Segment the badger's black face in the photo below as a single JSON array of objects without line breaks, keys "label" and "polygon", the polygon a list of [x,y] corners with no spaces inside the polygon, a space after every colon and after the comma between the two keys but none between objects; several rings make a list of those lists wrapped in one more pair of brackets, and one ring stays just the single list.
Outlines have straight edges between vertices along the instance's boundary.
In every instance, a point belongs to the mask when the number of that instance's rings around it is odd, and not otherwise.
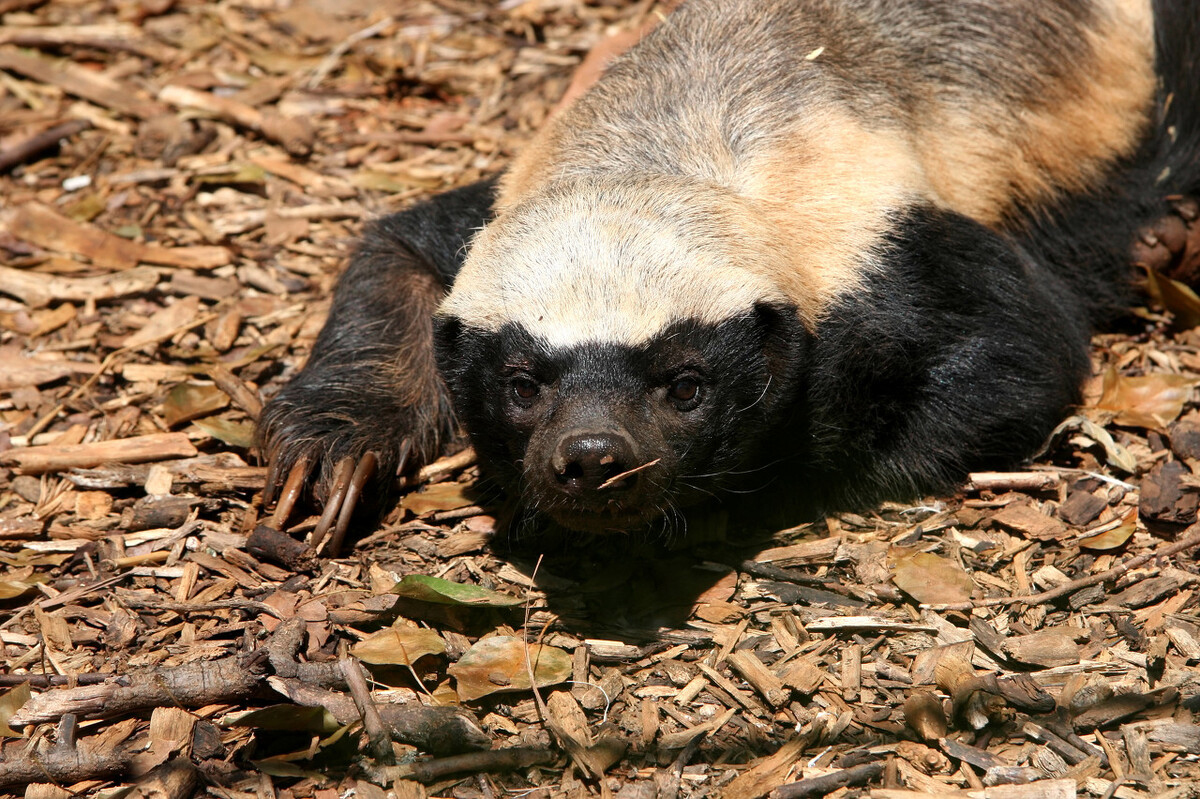
[{"label": "badger's black face", "polygon": [[788,408],[807,337],[793,310],[762,305],[716,325],[685,321],[674,323],[639,345],[588,342],[555,349],[512,323],[493,333],[469,327],[450,317],[438,323],[439,361],[455,398],[457,410],[488,473],[517,494],[526,507],[572,529],[597,532],[642,529],[672,510],[730,485],[751,464],[765,437],[778,428],[780,408]]}]

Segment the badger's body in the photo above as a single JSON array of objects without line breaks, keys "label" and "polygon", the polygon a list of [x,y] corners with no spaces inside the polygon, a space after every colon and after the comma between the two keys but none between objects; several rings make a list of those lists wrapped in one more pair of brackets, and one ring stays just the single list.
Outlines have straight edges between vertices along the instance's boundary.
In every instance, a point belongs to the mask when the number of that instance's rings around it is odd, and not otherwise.
[{"label": "badger's body", "polygon": [[453,192],[374,225],[339,287],[332,314],[307,367],[267,409],[262,433],[277,476],[302,458],[301,471],[321,461],[317,495],[342,482],[332,465],[376,452],[382,478],[438,453],[463,423],[487,473],[532,508],[571,528],[601,530],[638,528],[701,496],[745,485],[741,477],[779,460],[818,504],[864,503],[945,488],[972,469],[1011,464],[1032,452],[1074,400],[1088,367],[1088,332],[1126,303],[1135,233],[1168,211],[1167,197],[1199,190],[1196,65],[1200,12],[1177,0],[689,0],[545,129],[497,183]]}]

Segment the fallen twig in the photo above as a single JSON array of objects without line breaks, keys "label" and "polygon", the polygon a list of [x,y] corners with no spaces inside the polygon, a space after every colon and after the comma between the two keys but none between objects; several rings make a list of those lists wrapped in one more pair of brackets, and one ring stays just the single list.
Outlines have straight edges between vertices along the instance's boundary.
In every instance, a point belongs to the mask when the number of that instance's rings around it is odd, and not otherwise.
[{"label": "fallen twig", "polygon": [[995,597],[955,603],[922,605],[922,608],[937,611],[967,611],[975,608],[1000,606],[1020,603],[1033,605],[1051,601],[1071,594],[1084,588],[1117,578],[1129,571],[1157,558],[1168,557],[1200,546],[1200,522],[1186,529],[1182,538],[1157,550],[1137,556],[1103,572],[1077,579],[1040,593],[1005,597]]},{"label": "fallen twig", "polygon": [[552,750],[541,748],[514,747],[512,748],[475,752],[416,763],[412,767],[412,776],[421,783],[431,783],[451,774],[463,772],[477,773],[482,772],[510,771],[531,766],[551,763],[557,757]]},{"label": "fallen twig", "polygon": [[87,120],[81,119],[74,119],[59,124],[35,134],[24,140],[0,152],[0,171],[24,162],[42,151],[54,146],[63,139],[68,138],[90,127],[91,123]]},{"label": "fallen twig", "polygon": [[840,788],[865,784],[883,773],[885,766],[884,761],[877,761],[783,785],[770,792],[770,799],[799,799],[810,796],[824,796]]}]

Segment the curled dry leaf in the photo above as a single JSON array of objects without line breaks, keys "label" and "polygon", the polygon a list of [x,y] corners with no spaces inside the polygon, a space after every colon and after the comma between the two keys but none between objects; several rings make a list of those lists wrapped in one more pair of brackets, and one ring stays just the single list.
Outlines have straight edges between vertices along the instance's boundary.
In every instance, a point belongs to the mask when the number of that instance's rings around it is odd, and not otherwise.
[{"label": "curled dry leaf", "polygon": [[254,423],[247,421],[233,421],[223,417],[213,417],[211,418],[194,420],[193,424],[207,434],[231,446],[248,450],[254,444],[255,436]]},{"label": "curled dry leaf", "polygon": [[924,741],[934,741],[945,736],[948,729],[948,724],[942,704],[933,694],[927,691],[915,691],[905,702],[902,709],[905,722]]},{"label": "curled dry leaf", "polygon": [[376,632],[359,642],[351,648],[351,654],[364,662],[376,665],[395,665],[410,666],[425,655],[445,653],[446,649],[444,642],[434,630],[402,626],[396,626]]},{"label": "curled dry leaf", "polygon": [[226,407],[230,401],[227,394],[215,386],[188,382],[175,385],[169,392],[163,404],[163,416],[167,427],[173,427],[180,423],[213,413]]},{"label": "curled dry leaf", "polygon": [[0,580],[0,600],[8,600],[18,598],[34,590],[34,585],[23,581],[13,580]]},{"label": "curled dry leaf", "polygon": [[1112,421],[1118,425],[1156,429],[1163,429],[1180,414],[1196,383],[1195,379],[1184,375],[1161,373],[1138,376],[1124,376],[1111,368],[1105,373],[1102,394],[1096,405],[1096,409],[1116,413]]},{"label": "curled dry leaf", "polygon": [[31,699],[31,691],[29,683],[25,682],[0,695],[0,737],[10,737],[17,738],[22,737],[21,733],[13,730],[9,727],[9,720]]},{"label": "curled dry leaf", "polygon": [[1186,329],[1200,325],[1200,298],[1192,288],[1186,284],[1167,277],[1153,270],[1147,270],[1147,289],[1151,296],[1160,304],[1174,315],[1175,327]]},{"label": "curled dry leaf", "polygon": [[1075,429],[1102,446],[1105,452],[1106,460],[1109,464],[1125,472],[1132,474],[1137,471],[1137,461],[1129,451],[1114,440],[1111,434],[1100,425],[1083,416],[1077,415],[1068,418],[1059,424],[1051,434],[1050,439],[1056,438],[1065,431]]},{"label": "curled dry leaf", "polygon": [[523,603],[523,599],[472,585],[458,583],[426,575],[407,575],[394,585],[391,592],[403,597],[439,604],[466,606],[507,607],[517,606]]},{"label": "curled dry leaf", "polygon": [[231,714],[222,719],[223,726],[251,727],[262,730],[285,731],[302,731],[325,735],[335,732],[340,726],[329,711],[322,707],[310,707],[288,704],[281,704],[247,712]]},{"label": "curled dry leaf", "polygon": [[572,656],[563,650],[544,645],[531,645],[516,637],[494,636],[481,640],[469,649],[457,663],[450,666],[447,671],[456,679],[458,697],[464,701],[470,701],[498,692],[522,691],[531,689],[529,677],[531,664],[537,687],[546,687],[568,680],[572,673]]},{"label": "curled dry leaf", "polygon": [[929,553],[919,552],[900,558],[896,563],[893,580],[897,587],[921,603],[954,603],[969,600],[974,587],[974,582],[958,563]]},{"label": "curled dry leaf", "polygon": [[431,512],[452,510],[473,504],[464,492],[472,486],[455,482],[448,482],[431,485],[420,491],[408,493],[401,501],[401,507],[419,516],[426,513]]},{"label": "curled dry leaf", "polygon": [[1078,544],[1081,548],[1102,551],[1116,549],[1126,544],[1136,530],[1137,509],[1133,509],[1123,517],[1121,525],[1116,528],[1078,539]]}]

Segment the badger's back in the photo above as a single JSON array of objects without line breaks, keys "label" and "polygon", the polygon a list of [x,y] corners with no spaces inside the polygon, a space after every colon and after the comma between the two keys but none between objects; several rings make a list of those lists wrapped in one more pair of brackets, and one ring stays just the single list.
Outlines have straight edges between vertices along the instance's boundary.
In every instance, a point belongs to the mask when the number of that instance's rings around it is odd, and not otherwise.
[{"label": "badger's back", "polygon": [[[498,205],[501,226],[508,208],[541,203],[565,181],[600,192],[606,183],[619,182],[628,209],[630,186],[645,178],[647,195],[661,195],[655,176],[679,177],[680,196],[736,197],[742,205],[740,230],[767,230],[773,246],[745,262],[791,298],[810,327],[835,298],[860,285],[877,265],[890,230],[909,208],[923,203],[954,211],[996,229],[1018,226],[1028,212],[1101,185],[1115,162],[1132,155],[1147,129],[1156,84],[1149,0],[983,2],[979,0],[810,0],[806,2],[697,0],[686,3],[638,46],[616,62],[596,87],[549,125],[503,177]],[[498,259],[467,262],[467,283],[476,270],[504,268]]]}]

